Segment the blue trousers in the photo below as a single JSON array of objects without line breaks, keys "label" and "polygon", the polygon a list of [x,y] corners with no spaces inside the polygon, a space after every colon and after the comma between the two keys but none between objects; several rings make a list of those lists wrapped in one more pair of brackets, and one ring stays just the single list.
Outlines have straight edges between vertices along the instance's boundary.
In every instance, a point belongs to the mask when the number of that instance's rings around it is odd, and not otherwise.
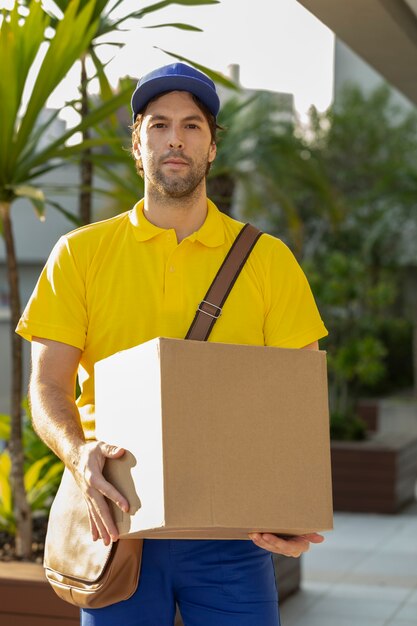
[{"label": "blue trousers", "polygon": [[144,540],[142,567],[138,589],[130,599],[99,609],[85,609],[81,611],[81,626],[173,626],[177,604],[185,626],[280,626],[277,591],[271,554],[247,540],[164,540]]}]

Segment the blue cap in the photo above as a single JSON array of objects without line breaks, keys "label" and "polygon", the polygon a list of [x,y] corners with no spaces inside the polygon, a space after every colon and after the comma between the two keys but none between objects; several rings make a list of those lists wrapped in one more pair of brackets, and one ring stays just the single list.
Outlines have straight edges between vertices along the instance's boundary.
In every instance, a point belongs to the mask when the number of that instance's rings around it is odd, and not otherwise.
[{"label": "blue cap", "polygon": [[216,90],[214,82],[205,74],[188,65],[181,63],[173,63],[159,68],[147,74],[140,79],[134,92],[131,101],[131,105],[133,113],[133,122],[135,122],[137,114],[144,109],[148,102],[156,96],[165,92],[176,91],[186,91],[196,95],[216,118],[220,107],[220,102]]}]

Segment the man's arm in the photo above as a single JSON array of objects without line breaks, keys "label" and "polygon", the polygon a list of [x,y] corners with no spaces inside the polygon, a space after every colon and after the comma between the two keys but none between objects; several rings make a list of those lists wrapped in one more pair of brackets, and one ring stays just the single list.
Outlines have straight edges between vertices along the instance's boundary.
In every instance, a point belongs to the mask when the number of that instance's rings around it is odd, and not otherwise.
[{"label": "man's arm", "polygon": [[75,399],[75,388],[77,368],[82,354],[80,349],[63,343],[35,337],[32,340],[32,369],[29,392],[34,429],[42,439],[61,459],[73,474],[87,502],[93,539],[102,538],[105,544],[118,539],[118,532],[105,499],[105,497],[115,502],[120,509],[128,512],[129,506],[127,501],[103,476],[102,471],[106,458],[117,458],[123,455],[123,449],[101,442],[85,440]]},{"label": "man's arm", "polygon": [[[298,557],[303,553],[309,550],[311,543],[320,543],[324,541],[324,537],[317,533],[313,533],[306,535],[302,535],[289,539],[280,538],[273,534],[269,533],[252,533],[248,535],[256,545],[270,551],[275,553],[293,557]],[[302,349],[315,350],[319,349],[318,341],[316,341],[303,347]]]}]

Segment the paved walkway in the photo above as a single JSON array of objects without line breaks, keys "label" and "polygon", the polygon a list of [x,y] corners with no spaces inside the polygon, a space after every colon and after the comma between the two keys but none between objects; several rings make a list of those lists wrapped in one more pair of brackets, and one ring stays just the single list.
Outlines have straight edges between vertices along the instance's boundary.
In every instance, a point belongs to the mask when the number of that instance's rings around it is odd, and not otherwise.
[{"label": "paved walkway", "polygon": [[326,540],[322,545],[313,547],[303,558],[302,590],[284,603],[281,610],[282,626],[417,626],[417,502],[399,514],[393,516],[362,514],[335,513],[334,532],[326,534]]}]

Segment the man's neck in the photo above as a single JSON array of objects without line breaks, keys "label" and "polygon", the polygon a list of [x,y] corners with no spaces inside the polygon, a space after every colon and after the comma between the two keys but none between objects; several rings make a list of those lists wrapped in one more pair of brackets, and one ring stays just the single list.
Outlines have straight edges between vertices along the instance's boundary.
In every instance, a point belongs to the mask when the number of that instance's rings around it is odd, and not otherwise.
[{"label": "man's neck", "polygon": [[151,223],[161,228],[168,229],[175,229],[178,243],[201,227],[205,220],[207,215],[207,202],[206,189],[205,185],[196,189],[194,193],[189,196],[181,198],[174,198],[161,195],[152,188],[145,186],[144,203],[144,215]]}]

